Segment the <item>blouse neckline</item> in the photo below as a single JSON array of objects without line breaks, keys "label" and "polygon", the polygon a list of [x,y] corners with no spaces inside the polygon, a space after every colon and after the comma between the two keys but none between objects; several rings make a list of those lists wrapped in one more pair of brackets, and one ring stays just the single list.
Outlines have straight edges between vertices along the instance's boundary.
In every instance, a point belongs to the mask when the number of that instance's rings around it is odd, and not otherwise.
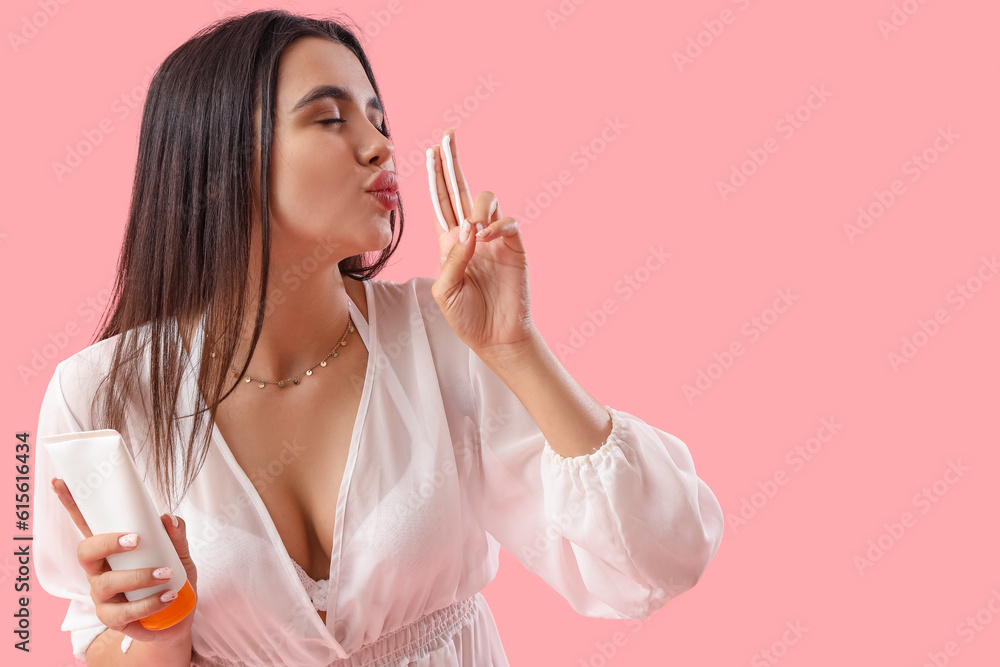
[{"label": "blouse neckline", "polygon": [[[330,582],[339,580],[343,539],[345,512],[353,472],[358,456],[361,427],[364,422],[371,401],[373,381],[378,362],[379,347],[376,343],[378,334],[378,313],[371,281],[365,279],[364,284],[367,303],[368,320],[366,322],[352,299],[348,297],[349,307],[359,317],[355,327],[368,349],[368,356],[364,386],[352,433],[346,465],[337,499],[329,578]],[[303,605],[311,609],[315,609],[312,599],[297,571],[298,564],[292,559],[282,541],[274,522],[256,489],[236,460],[213,419],[212,424],[212,441],[218,448],[229,469],[245,492],[252,507],[256,510],[289,581]],[[332,633],[332,625],[336,619],[334,613],[327,613],[325,625],[317,613],[310,613],[310,617],[316,628],[336,646],[345,658],[347,654]],[[204,343],[203,317],[197,332],[197,358],[192,362],[197,370]],[[204,401],[197,384],[196,369],[193,382],[195,392]],[[331,587],[329,597],[335,599],[335,593]],[[289,616],[302,616],[290,611]]]}]

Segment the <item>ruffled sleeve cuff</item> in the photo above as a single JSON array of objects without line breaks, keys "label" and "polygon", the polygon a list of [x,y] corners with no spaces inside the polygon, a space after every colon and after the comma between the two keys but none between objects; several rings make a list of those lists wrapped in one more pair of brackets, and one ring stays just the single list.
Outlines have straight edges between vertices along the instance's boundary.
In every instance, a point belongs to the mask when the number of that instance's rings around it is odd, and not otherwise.
[{"label": "ruffled sleeve cuff", "polygon": [[611,465],[611,460],[617,456],[624,456],[622,451],[625,426],[618,412],[608,405],[603,406],[611,416],[612,429],[606,441],[595,451],[589,454],[567,457],[561,455],[555,452],[546,440],[543,447],[543,456],[547,457],[551,465],[567,470],[577,470],[594,467],[602,467]]}]

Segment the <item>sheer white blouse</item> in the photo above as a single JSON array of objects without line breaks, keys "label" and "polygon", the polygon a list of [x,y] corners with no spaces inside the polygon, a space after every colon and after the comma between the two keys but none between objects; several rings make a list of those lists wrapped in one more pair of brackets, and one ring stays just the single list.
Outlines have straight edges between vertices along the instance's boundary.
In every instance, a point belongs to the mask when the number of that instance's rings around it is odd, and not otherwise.
[{"label": "sheer white blouse", "polygon": [[[271,665],[469,667],[508,665],[494,619],[480,591],[496,576],[500,545],[551,586],[580,614],[594,617],[643,619],[697,582],[720,546],[724,520],[717,498],[697,474],[684,442],[626,412],[606,406],[614,424],[608,440],[592,455],[564,458],[554,452],[519,399],[453,332],[430,293],[433,278],[415,277],[403,283],[379,280],[365,281],[368,321],[353,302],[349,304],[356,327],[370,354],[336,511],[328,581],[310,587],[287,552],[261,498],[214,425],[208,459],[175,512],[186,520],[190,550],[198,571],[198,599],[193,627],[193,664],[235,667]],[[48,486],[55,469],[43,449],[36,450],[35,543],[38,581],[48,593],[70,600],[62,629],[70,632],[74,655],[82,659],[91,641],[106,628],[96,616],[88,581],[75,556],[82,536]],[[42,401],[37,436],[102,428],[89,422],[89,403],[108,365],[115,337],[94,344],[58,364]],[[127,427],[122,433],[141,471],[145,469],[146,413],[138,396],[127,408]],[[204,332],[200,327],[187,364],[177,415],[191,415],[197,396],[196,376]],[[146,485],[162,513],[169,510],[150,479]],[[275,451],[275,468],[296,452]],[[185,443],[194,418],[180,418]],[[318,597],[327,608],[325,625],[315,610]]]}]

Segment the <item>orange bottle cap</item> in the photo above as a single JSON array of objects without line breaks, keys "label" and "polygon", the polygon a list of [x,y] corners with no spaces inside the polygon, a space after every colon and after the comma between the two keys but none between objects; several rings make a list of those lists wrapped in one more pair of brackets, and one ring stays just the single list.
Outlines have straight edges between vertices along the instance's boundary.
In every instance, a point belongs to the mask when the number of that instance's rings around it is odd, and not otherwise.
[{"label": "orange bottle cap", "polygon": [[164,609],[144,618],[140,619],[140,623],[149,630],[159,630],[171,627],[188,616],[195,606],[197,597],[188,580],[178,592],[178,597]]}]

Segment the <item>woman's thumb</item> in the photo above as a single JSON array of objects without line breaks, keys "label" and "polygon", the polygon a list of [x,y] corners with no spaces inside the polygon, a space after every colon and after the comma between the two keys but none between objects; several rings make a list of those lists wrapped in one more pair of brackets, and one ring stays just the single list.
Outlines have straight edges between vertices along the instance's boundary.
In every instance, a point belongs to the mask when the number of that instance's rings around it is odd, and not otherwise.
[{"label": "woman's thumb", "polygon": [[475,224],[469,226],[469,234],[465,241],[461,241],[461,233],[458,241],[454,244],[443,262],[439,275],[434,284],[434,291],[446,297],[452,295],[456,288],[463,284],[466,267],[474,255],[476,247],[475,230]]},{"label": "woman's thumb", "polygon": [[167,514],[161,515],[161,520],[181,561],[185,568],[187,576],[193,587],[196,587],[197,575],[196,568],[191,557],[186,536],[186,524],[183,519],[175,515]]}]

